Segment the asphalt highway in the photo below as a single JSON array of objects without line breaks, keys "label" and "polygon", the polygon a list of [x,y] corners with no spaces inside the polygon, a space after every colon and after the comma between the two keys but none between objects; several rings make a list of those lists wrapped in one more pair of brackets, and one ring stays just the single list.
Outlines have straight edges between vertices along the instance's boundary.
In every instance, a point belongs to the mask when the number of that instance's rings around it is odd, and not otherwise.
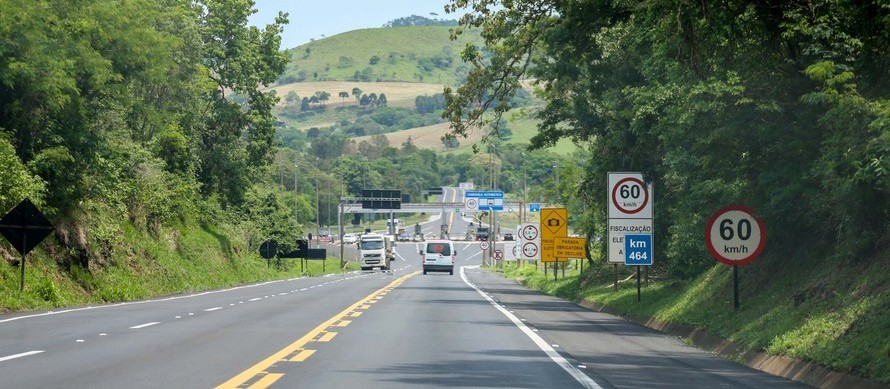
[{"label": "asphalt highway", "polygon": [[[479,266],[482,260],[478,243],[458,241],[454,276],[443,273],[420,274],[419,243],[407,242],[399,244],[393,272],[352,272],[323,277],[300,278],[140,302],[0,316],[0,386],[10,388],[297,388],[417,388],[421,387],[598,388],[794,388],[805,386],[765,374],[690,347],[677,340],[607,314],[588,311],[573,304],[532,291]],[[445,219],[460,229],[460,215],[447,213],[428,223],[437,227]]]}]

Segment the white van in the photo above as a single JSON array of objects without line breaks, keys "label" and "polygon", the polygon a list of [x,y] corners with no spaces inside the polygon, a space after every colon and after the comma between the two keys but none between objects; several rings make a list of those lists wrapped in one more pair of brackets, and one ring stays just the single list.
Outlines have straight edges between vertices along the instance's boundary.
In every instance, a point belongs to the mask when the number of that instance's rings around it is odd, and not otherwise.
[{"label": "white van", "polygon": [[452,241],[448,240],[429,240],[424,242],[420,251],[424,276],[428,271],[447,272],[453,276],[454,263],[456,252]]}]

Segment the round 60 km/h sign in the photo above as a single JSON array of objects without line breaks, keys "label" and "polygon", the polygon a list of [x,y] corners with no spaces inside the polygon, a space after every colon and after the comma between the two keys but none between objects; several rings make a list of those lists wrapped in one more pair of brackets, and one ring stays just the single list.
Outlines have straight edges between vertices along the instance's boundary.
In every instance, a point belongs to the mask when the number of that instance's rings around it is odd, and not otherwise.
[{"label": "round 60 km/h sign", "polygon": [[733,266],[742,266],[754,261],[761,253],[765,247],[766,233],[765,225],[761,218],[757,217],[752,209],[741,205],[730,205],[720,209],[712,215],[707,224],[705,235],[708,250],[717,261]]},{"label": "round 60 km/h sign", "polygon": [[617,182],[613,187],[611,193],[611,200],[613,204],[621,213],[631,215],[635,214],[645,209],[649,201],[649,193],[647,187],[643,181],[635,177],[625,177]]},{"label": "round 60 km/h sign", "polygon": [[537,228],[535,226],[531,225],[527,225],[521,229],[521,233],[522,239],[530,241],[537,239],[539,233]]}]

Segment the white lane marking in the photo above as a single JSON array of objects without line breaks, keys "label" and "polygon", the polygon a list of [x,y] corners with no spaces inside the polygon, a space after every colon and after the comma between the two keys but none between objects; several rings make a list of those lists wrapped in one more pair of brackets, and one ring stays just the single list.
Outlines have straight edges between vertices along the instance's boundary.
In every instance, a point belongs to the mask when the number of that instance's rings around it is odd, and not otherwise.
[{"label": "white lane marking", "polygon": [[86,341],[83,339],[78,339],[77,338],[76,343],[83,343]]},{"label": "white lane marking", "polygon": [[253,302],[261,300],[263,298],[256,297],[258,298],[254,298],[247,301],[249,302]]},{"label": "white lane marking", "polygon": [[481,249],[479,252],[475,252],[477,253],[465,258],[464,260],[466,261],[470,260],[470,259],[482,254],[482,253]]},{"label": "white lane marking", "polygon": [[2,362],[10,360],[29,356],[39,354],[45,352],[45,350],[33,350],[35,351],[30,351],[22,353],[11,355],[4,357],[0,357],[0,362]]},{"label": "white lane marking", "polygon": [[461,279],[469,286],[475,290],[493,306],[502,313],[524,333],[543,351],[556,363],[574,378],[578,382],[586,388],[595,389],[604,389],[560,355],[555,349],[545,342],[540,336],[536,334],[516,317],[494,301],[473,284],[469,281],[465,273],[465,268],[477,268],[480,266],[476,265],[474,266],[461,266],[460,271]]},{"label": "white lane marking", "polygon": [[223,309],[223,307],[213,307],[215,308],[210,308],[203,310],[206,312],[210,312],[218,310]]},{"label": "white lane marking", "polygon": [[204,292],[188,295],[163,298],[112,304],[97,306],[89,306],[81,308],[76,308],[57,311],[49,311],[37,314],[19,316],[1,320],[0,323],[10,322],[20,320],[60,314],[96,309],[101,309],[131,305],[173,301],[182,299],[191,298],[233,291],[237,290],[257,287],[306,278],[304,277],[285,280],[277,280],[264,282],[260,283]]},{"label": "white lane marking", "polygon": [[128,328],[133,329],[140,329],[155,325],[160,324],[160,322],[148,322],[150,323],[146,323],[130,327]]}]

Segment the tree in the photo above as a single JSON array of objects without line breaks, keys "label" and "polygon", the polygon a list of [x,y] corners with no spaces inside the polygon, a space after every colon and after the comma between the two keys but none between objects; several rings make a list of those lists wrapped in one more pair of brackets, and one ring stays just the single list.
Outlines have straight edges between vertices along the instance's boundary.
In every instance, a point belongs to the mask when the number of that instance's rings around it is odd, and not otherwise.
[{"label": "tree", "polygon": [[343,102],[344,107],[345,105],[345,99],[349,98],[350,94],[348,92],[342,91],[340,93],[339,91],[339,96],[342,100]]},{"label": "tree", "polygon": [[[890,161],[880,156],[886,145],[890,86],[880,64],[890,62],[890,35],[879,33],[887,18],[874,5],[821,1],[783,4],[741,2],[669,4],[657,1],[638,3],[585,1],[566,3],[531,0],[494,8],[495,1],[474,2],[475,14],[464,18],[461,27],[480,27],[488,50],[469,45],[461,55],[471,68],[465,83],[456,89],[446,88],[447,115],[457,136],[465,136],[469,129],[495,123],[512,108],[523,78],[535,79],[544,106],[534,114],[542,122],[531,144],[540,149],[565,138],[584,144],[591,154],[581,162],[585,165],[584,185],[563,196],[582,200],[586,232],[604,234],[602,209],[605,201],[599,192],[608,171],[640,171],[654,183],[659,200],[656,250],[666,253],[664,264],[674,275],[693,276],[714,263],[699,245],[690,244],[688,237],[699,235],[708,211],[722,204],[742,201],[756,208],[771,225],[784,226],[770,231],[774,244],[792,246],[801,244],[800,230],[812,231],[807,237],[831,236],[840,243],[836,252],[862,257],[888,234],[886,221],[890,215],[890,187],[886,174]],[[468,1],[455,0],[447,7],[451,12],[467,5]]]},{"label": "tree", "polygon": [[287,107],[294,109],[296,108],[296,104],[300,101],[300,97],[298,95],[295,91],[289,91],[285,99]]},{"label": "tree", "polygon": [[317,102],[321,103],[322,106],[325,106],[327,101],[329,100],[331,94],[329,92],[323,91],[316,91],[313,97],[315,97]]},{"label": "tree", "polygon": [[[271,112],[277,100],[273,92],[262,92],[255,86],[272,84],[283,71],[288,58],[279,49],[281,32],[287,21],[287,14],[279,13],[274,23],[261,30],[256,27],[248,27],[247,17],[254,12],[252,1],[248,0],[246,8],[243,1],[229,0],[207,0],[202,8],[200,33],[204,49],[204,59],[209,68],[209,78],[215,83],[215,89],[210,93],[208,107],[211,118],[204,129],[199,150],[203,153],[199,176],[204,192],[219,192],[227,202],[239,204],[246,188],[251,167],[269,164],[274,150],[275,119]],[[232,102],[226,97],[229,91],[249,97],[245,107]]]},{"label": "tree", "polygon": [[361,98],[363,95],[362,96],[362,91],[360,88],[356,87],[355,86],[352,90],[352,94],[356,100],[357,103],[360,104]]}]

